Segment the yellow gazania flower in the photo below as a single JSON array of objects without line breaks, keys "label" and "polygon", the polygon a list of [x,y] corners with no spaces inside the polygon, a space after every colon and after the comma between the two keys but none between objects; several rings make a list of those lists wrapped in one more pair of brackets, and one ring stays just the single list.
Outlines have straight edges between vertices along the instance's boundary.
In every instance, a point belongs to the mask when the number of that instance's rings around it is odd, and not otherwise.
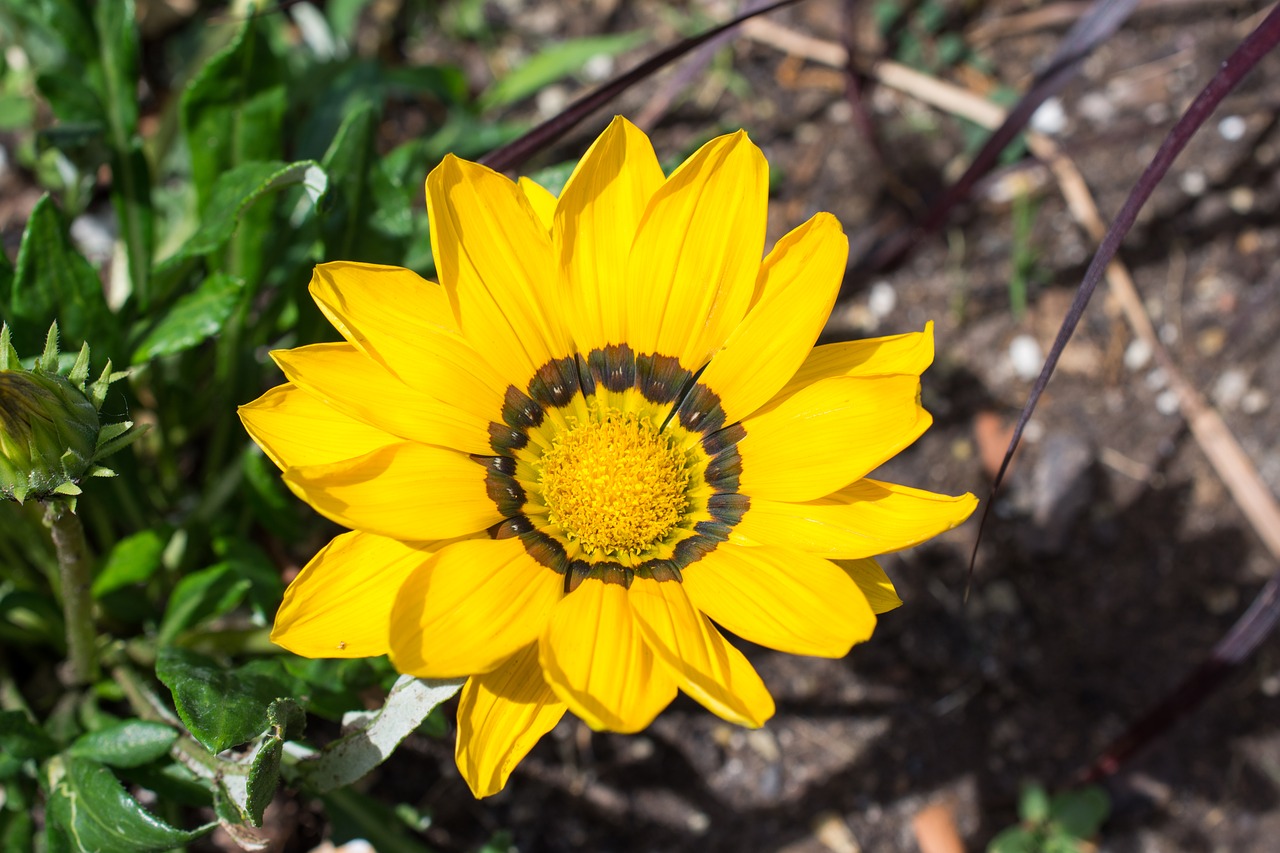
[{"label": "yellow gazania flower", "polygon": [[317,267],[310,293],[346,340],[272,353],[289,381],[239,410],[246,427],[303,501],[353,531],[338,537],[311,561],[288,589],[271,638],[287,649],[312,658],[388,655],[400,672],[435,678],[468,676],[458,708],[457,764],[477,797],[499,792],[516,763],[569,709],[597,730],[643,730],[681,689],[725,720],[756,728],[774,714],[773,700],[749,661],[722,637],[716,624],[752,642],[791,653],[839,658],[871,635],[878,614],[901,603],[872,556],[915,544],[963,521],[976,505],[973,496],[948,497],[868,479],[865,475],[915,440],[932,421],[919,402],[919,375],[933,359],[931,327],[920,333],[812,348],[833,305],[845,267],[848,243],[835,217],[821,212],[780,240],[763,262],[768,165],[743,131],[713,139],[666,178],[644,133],[618,117],[585,154],[558,199],[531,181],[514,182],[480,165],[447,156],[426,181],[439,286],[400,268],[341,262]]}]

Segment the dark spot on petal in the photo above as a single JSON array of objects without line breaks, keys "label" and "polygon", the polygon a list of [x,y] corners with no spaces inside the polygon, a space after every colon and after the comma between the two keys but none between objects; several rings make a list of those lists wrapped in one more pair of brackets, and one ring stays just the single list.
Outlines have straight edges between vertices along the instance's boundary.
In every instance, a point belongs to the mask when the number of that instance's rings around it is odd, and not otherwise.
[{"label": "dark spot on petal", "polygon": [[745,437],[746,433],[745,428],[739,423],[706,435],[702,438],[702,445],[705,452],[710,456],[714,457],[726,449],[735,445]]},{"label": "dark spot on petal", "polygon": [[692,377],[692,373],[681,366],[676,357],[654,354],[640,356],[636,358],[636,386],[649,401],[657,403],[671,403],[678,399]]},{"label": "dark spot on petal", "polygon": [[568,404],[578,392],[580,386],[575,358],[571,356],[549,362],[538,369],[529,385],[529,395],[536,401],[544,406],[555,408],[560,408]]},{"label": "dark spot on petal", "polygon": [[687,430],[712,433],[724,427],[725,415],[718,396],[705,385],[697,383],[689,391],[681,402],[678,412],[680,424]]},{"label": "dark spot on petal", "polygon": [[502,415],[504,422],[513,428],[525,431],[535,428],[541,424],[544,416],[543,407],[514,386],[508,386],[504,399],[502,410]]},{"label": "dark spot on petal", "polygon": [[490,446],[500,454],[506,454],[525,447],[529,440],[527,434],[523,431],[512,428],[503,424],[491,422],[489,428]]}]

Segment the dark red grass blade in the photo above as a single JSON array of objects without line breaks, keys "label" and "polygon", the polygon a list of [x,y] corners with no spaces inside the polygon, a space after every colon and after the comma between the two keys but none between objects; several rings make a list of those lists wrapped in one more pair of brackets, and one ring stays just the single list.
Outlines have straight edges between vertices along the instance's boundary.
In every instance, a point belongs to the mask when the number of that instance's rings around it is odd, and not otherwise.
[{"label": "dark red grass blade", "polygon": [[977,181],[991,169],[1001,153],[1023,128],[1044,101],[1064,88],[1077,74],[1089,55],[1116,32],[1136,7],[1138,0],[1095,0],[1062,40],[1047,66],[1040,72],[997,130],[993,132],[962,176],[933,203],[924,218],[913,227],[897,234],[874,251],[859,267],[868,272],[880,270],[901,260],[921,239],[937,230],[946,220],[955,206],[968,197]]},{"label": "dark red grass blade", "polygon": [[1094,783],[1116,773],[1124,762],[1165,731],[1179,719],[1192,711],[1233,673],[1275,627],[1280,618],[1280,571],[1265,585],[1250,607],[1213,649],[1209,657],[1187,676],[1176,688],[1150,709],[1107,747],[1078,777],[1080,784]]},{"label": "dark red grass blade", "polygon": [[678,42],[577,100],[560,113],[547,120],[519,138],[489,153],[479,161],[497,171],[509,172],[518,168],[531,156],[557,140],[589,115],[632,86],[693,49],[751,18],[794,4],[800,0],[779,0],[765,7],[745,13],[725,23],[700,34]]},{"label": "dark red grass blade", "polygon": [[[1276,6],[1230,56],[1168,134],[1105,235],[1087,271],[1020,416],[987,500],[978,531],[979,542],[995,495],[1030,418],[1093,293],[1141,209],[1181,151],[1225,97],[1261,59],[1280,43],[1280,6]],[[1280,573],[1267,583],[1249,609],[1214,648],[1209,657],[1174,690],[1157,703],[1104,751],[1081,776],[1092,782],[1116,772],[1122,763],[1210,695],[1266,638],[1280,620]],[[978,551],[976,541],[969,572]]]}]

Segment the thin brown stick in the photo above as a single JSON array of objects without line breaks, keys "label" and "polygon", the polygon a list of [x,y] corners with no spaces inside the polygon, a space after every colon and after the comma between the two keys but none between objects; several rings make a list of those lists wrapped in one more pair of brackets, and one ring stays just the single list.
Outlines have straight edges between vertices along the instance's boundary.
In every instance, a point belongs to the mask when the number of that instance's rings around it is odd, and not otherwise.
[{"label": "thin brown stick", "polygon": [[[1088,0],[1067,0],[1035,9],[1021,14],[1005,15],[995,19],[977,23],[966,32],[965,39],[968,44],[978,46],[1002,39],[1056,27],[1065,27],[1074,23],[1088,6]],[[1136,13],[1168,10],[1209,9],[1220,13],[1224,7],[1232,5],[1228,0],[1141,0]],[[1243,5],[1242,0],[1238,0],[1234,5]]]},{"label": "thin brown stick", "polygon": [[[1186,378],[1160,340],[1124,263],[1114,259],[1107,267],[1106,278],[1111,291],[1135,335],[1148,344],[1166,375],[1191,432],[1259,538],[1276,558],[1280,560],[1280,506],[1223,419]],[[964,89],[885,59],[872,65],[869,71],[880,83],[930,105],[991,129],[1000,126],[1006,110]],[[1031,152],[1051,169],[1073,216],[1093,241],[1101,241],[1106,229],[1092,195],[1078,169],[1048,137],[1028,131],[1027,138]],[[743,34],[760,43],[834,67],[844,67],[847,58],[843,45],[792,31],[772,21],[757,19],[743,26]]]}]

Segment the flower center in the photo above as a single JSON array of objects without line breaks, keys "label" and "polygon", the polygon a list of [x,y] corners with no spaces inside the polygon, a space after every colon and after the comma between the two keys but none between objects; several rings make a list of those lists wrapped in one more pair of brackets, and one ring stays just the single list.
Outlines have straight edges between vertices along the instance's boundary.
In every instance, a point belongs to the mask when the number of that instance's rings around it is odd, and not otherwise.
[{"label": "flower center", "polygon": [[685,452],[647,420],[614,411],[557,434],[540,460],[542,494],[552,523],[558,525],[588,554],[639,553],[662,540],[679,522],[689,505],[687,494],[690,481]]}]

